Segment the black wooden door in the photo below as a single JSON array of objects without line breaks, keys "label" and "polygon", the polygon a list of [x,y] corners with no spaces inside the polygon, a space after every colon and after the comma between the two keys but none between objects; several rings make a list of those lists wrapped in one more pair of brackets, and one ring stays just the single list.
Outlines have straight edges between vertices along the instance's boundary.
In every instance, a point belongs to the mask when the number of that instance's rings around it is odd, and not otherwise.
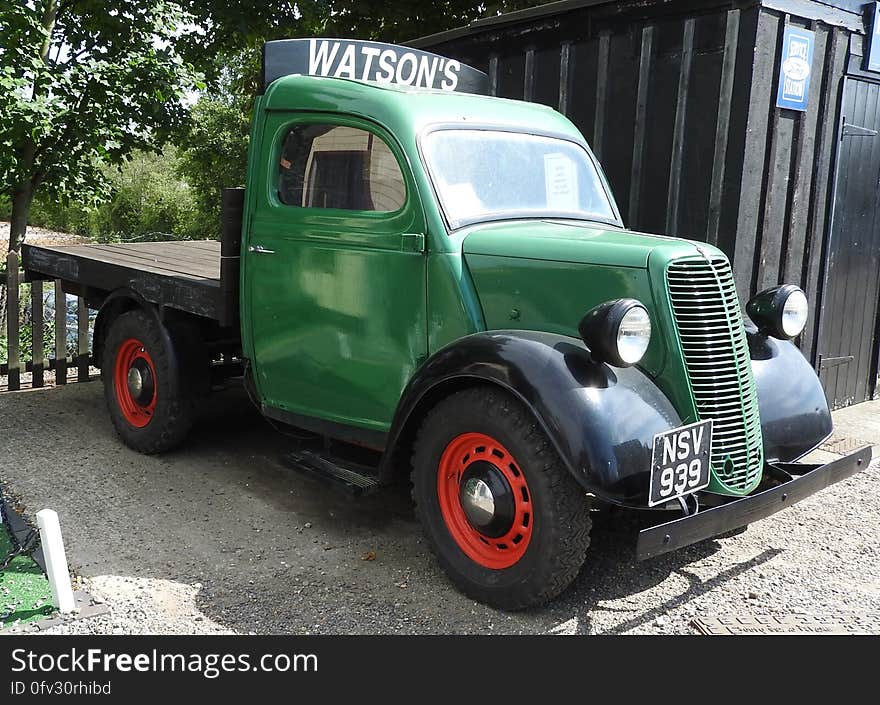
[{"label": "black wooden door", "polygon": [[876,386],[878,297],[880,284],[880,146],[880,84],[847,78],[844,85],[842,117],[839,138],[831,225],[819,323],[818,347],[820,375],[829,401],[835,408],[871,399]]}]

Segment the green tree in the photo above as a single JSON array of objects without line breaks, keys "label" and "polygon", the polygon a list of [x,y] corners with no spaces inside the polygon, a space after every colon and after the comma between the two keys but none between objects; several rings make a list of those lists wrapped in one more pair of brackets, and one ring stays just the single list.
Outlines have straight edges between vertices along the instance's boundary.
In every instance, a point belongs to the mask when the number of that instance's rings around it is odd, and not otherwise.
[{"label": "green tree", "polygon": [[543,4],[547,0],[427,0],[243,0],[178,0],[193,19],[194,31],[181,36],[177,46],[187,59],[200,67],[213,79],[219,77],[222,66],[208,57],[225,56],[238,51],[258,52],[262,42],[273,39],[317,36],[368,39],[391,42],[402,42],[467,24],[479,18]]},{"label": "green tree", "polygon": [[90,212],[88,216],[89,237],[102,242],[188,239],[193,237],[204,238],[206,234],[198,221],[201,215],[194,197],[194,190],[177,175],[177,150],[169,144],[161,153],[137,152],[119,169],[113,168],[109,176],[111,196],[109,200]]},{"label": "green tree", "polygon": [[163,0],[116,0],[111,5],[97,0],[18,0],[0,4],[0,194],[12,199],[9,250],[16,249],[24,235],[33,198],[36,193],[62,201],[98,202],[107,192],[106,165],[122,163],[134,150],[157,150],[186,118],[185,94],[198,84],[194,69],[177,52],[176,43],[190,20],[178,4]]},{"label": "green tree", "polygon": [[221,194],[224,187],[243,186],[245,182],[250,118],[259,80],[259,55],[251,50],[230,54],[224,59],[213,89],[202,94],[192,110],[188,121],[175,140],[179,146],[177,163],[179,174],[191,188],[197,205],[195,230],[204,237],[219,237],[220,226]]},{"label": "green tree", "polygon": [[276,0],[253,1],[229,0],[219,3],[212,0],[191,0],[180,4],[195,18],[192,32],[180,38],[178,48],[210,78],[210,89],[203,93],[192,111],[186,128],[174,139],[179,148],[179,173],[193,187],[199,206],[199,232],[216,237],[219,233],[221,188],[245,184],[248,129],[254,98],[259,90],[261,47],[265,40],[311,36],[334,36],[399,42],[462,25],[482,16],[540,4],[542,0],[501,0],[488,7],[472,0],[377,0],[367,3],[360,0],[325,1],[307,0],[294,3]]}]

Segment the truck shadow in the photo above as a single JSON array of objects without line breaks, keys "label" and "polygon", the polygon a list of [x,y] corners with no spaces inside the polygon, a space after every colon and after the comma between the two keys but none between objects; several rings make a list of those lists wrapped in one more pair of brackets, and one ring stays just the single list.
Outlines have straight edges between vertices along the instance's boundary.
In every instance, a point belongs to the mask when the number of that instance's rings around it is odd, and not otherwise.
[{"label": "truck shadow", "polygon": [[[197,604],[204,614],[225,627],[247,633],[542,633],[574,621],[574,633],[619,632],[637,629],[670,610],[700,604],[700,598],[776,555],[772,549],[740,562],[737,553],[696,566],[717,552],[727,540],[710,540],[640,564],[634,560],[635,538],[644,518],[628,514],[596,515],[589,558],[572,587],[547,607],[515,613],[501,612],[467,599],[449,582],[425,543],[406,487],[391,488],[375,495],[354,499],[278,462],[293,441],[271,427],[238,390],[217,395],[182,449],[162,456],[142,456],[122,446],[112,430],[97,382],[32,394],[4,395],[0,409],[4,453],[0,472],[32,511],[48,506],[61,513],[71,566],[85,576],[111,575],[163,579],[198,587]],[[30,430],[42,424],[54,429],[51,445],[36,439]]]},{"label": "truck shadow", "polygon": [[[315,437],[306,431],[277,424],[263,416],[250,401],[242,388],[235,385],[215,396],[217,402],[202,409],[197,423],[185,446],[172,455],[181,460],[219,453],[237,459],[228,469],[246,481],[248,494],[256,496],[279,509],[307,518],[325,516],[329,513],[339,514],[341,523],[350,522],[358,526],[379,528],[397,519],[415,521],[407,487],[396,487],[370,495],[357,497],[303,470],[293,468],[285,459],[286,453]],[[241,462],[242,450],[253,463]]]},{"label": "truck shadow", "polygon": [[[723,540],[710,540],[643,562],[636,561],[634,549],[638,531],[658,520],[656,513],[597,512],[594,516],[592,543],[585,566],[570,589],[546,607],[508,614],[475,603],[454,590],[425,546],[406,485],[387,488],[377,494],[355,498],[305,473],[285,467],[279,459],[301,437],[292,429],[273,430],[254,408],[241,405],[233,417],[218,407],[204,417],[184,455],[200,455],[230,446],[258,448],[265,461],[254,467],[238,464],[230,471],[247,474],[247,492],[285,515],[284,525],[260,537],[260,549],[254,559],[263,560],[271,553],[283,553],[282,544],[298,543],[310,535],[312,563],[286,563],[264,578],[260,588],[275,597],[269,630],[300,630],[304,621],[320,632],[320,614],[327,609],[342,609],[347,615],[328,626],[331,631],[352,632],[387,631],[410,631],[413,622],[421,632],[483,633],[485,623],[504,622],[498,631],[547,632],[562,622],[569,622],[573,633],[623,633],[648,624],[718,588],[776,556],[780,551],[772,548],[703,579],[688,566],[721,551]],[[198,603],[212,619],[235,629],[253,629],[255,616],[240,609],[241,594],[253,594],[254,587],[230,570],[222,582],[207,581]],[[647,610],[643,599],[634,609],[605,605],[653,590],[675,575],[687,584],[673,596],[661,598]],[[595,615],[617,611],[622,618],[610,628],[596,625]],[[346,617],[361,614],[357,622]],[[316,597],[330,593],[324,602]],[[277,599],[284,593],[286,602]]]},{"label": "truck shadow", "polygon": [[[745,561],[735,563],[705,579],[688,567],[723,550],[724,539],[709,539],[674,552],[643,561],[636,561],[634,548],[638,532],[657,520],[641,515],[616,512],[612,514],[599,514],[595,517],[590,552],[583,568],[571,588],[562,597],[559,605],[552,604],[540,610],[573,620],[567,632],[578,634],[622,634],[649,624],[677,609],[699,601],[700,597],[729,583],[745,573],[771,560],[783,551],[771,547]],[[670,590],[657,591],[658,601],[646,610],[643,602],[629,609],[626,605],[626,599],[652,590],[671,577],[676,577],[687,584],[671,596],[666,596]],[[615,613],[622,618],[611,627],[597,626],[595,617],[599,613]],[[613,606],[602,603],[623,600],[623,606]]]}]

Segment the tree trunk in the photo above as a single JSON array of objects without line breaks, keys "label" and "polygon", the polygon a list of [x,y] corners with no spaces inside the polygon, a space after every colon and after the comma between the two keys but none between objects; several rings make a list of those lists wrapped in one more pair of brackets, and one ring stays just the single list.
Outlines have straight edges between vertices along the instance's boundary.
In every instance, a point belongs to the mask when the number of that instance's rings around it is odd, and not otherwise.
[{"label": "tree trunk", "polygon": [[14,187],[12,195],[12,209],[8,251],[18,250],[25,237],[29,215],[34,193],[33,187],[29,181]]},{"label": "tree trunk", "polygon": [[54,29],[58,10],[58,0],[47,0],[42,17],[41,22],[46,31],[46,37],[40,49],[40,56],[44,63],[47,60],[52,41],[52,33]]},{"label": "tree trunk", "polygon": [[0,283],[0,338],[6,338],[6,312],[7,290],[5,284]]},{"label": "tree trunk", "polygon": [[[26,137],[17,150],[18,172],[21,176],[21,181],[14,186],[12,192],[12,210],[8,251],[18,250],[25,237],[30,211],[36,186],[40,183],[39,169],[35,163],[36,146],[30,137]],[[58,0],[45,0],[41,22],[46,31],[46,35],[40,47],[40,60],[47,62],[58,11]],[[42,91],[37,80],[33,86],[33,99],[36,100]]]}]

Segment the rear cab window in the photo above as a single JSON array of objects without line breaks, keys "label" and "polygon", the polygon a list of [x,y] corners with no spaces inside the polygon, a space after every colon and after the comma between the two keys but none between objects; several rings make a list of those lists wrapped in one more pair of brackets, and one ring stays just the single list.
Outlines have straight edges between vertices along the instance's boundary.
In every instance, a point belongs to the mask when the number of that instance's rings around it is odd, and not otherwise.
[{"label": "rear cab window", "polygon": [[364,129],[332,124],[301,124],[290,128],[284,137],[278,165],[277,190],[279,200],[285,205],[294,207],[389,213],[399,211],[406,202],[406,186],[404,177],[396,158],[387,144],[382,138]]}]

